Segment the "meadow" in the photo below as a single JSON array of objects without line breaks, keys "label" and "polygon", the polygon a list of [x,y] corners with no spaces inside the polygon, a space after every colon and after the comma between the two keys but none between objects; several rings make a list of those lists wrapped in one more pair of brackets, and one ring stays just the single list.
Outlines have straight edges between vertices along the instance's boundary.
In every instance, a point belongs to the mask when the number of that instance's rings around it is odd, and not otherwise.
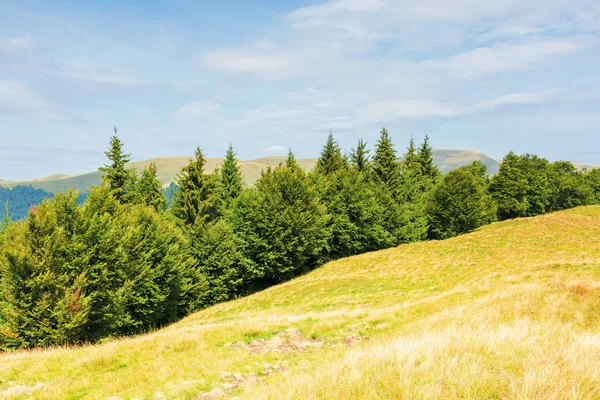
[{"label": "meadow", "polygon": [[105,341],[98,345],[12,352],[0,355],[0,398],[69,399],[179,399],[231,397],[254,399],[385,399],[482,398],[499,399],[592,399],[600,397],[600,257],[600,206],[588,206],[541,216],[500,222],[449,240],[415,243],[334,261],[303,276],[255,294],[207,308],[161,330],[146,335]]}]

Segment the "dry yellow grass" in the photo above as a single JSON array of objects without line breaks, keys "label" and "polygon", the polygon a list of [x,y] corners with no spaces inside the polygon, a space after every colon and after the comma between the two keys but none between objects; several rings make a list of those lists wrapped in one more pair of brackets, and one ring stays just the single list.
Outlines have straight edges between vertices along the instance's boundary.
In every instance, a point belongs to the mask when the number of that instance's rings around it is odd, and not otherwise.
[{"label": "dry yellow grass", "polygon": [[[153,398],[159,393],[170,399],[187,399],[225,384],[222,372],[257,374],[259,382],[232,390],[228,395],[251,399],[446,398],[557,399],[600,398],[600,252],[600,206],[595,206],[534,218],[497,223],[473,233],[446,241],[413,244],[332,262],[307,275],[249,297],[211,307],[155,333],[82,348],[44,350],[0,355],[0,393],[18,385],[45,384],[43,389],[14,398],[64,399]],[[306,338],[324,338],[324,345],[301,352],[256,354],[228,343],[271,337],[288,328],[299,328]],[[268,373],[263,363],[287,365],[287,372]],[[347,337],[370,338],[351,348],[342,343]]]}]

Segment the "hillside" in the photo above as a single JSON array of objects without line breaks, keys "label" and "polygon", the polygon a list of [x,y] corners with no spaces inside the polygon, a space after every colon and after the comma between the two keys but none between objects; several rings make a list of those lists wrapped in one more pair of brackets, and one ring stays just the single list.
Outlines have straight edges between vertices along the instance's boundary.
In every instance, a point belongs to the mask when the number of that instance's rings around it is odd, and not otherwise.
[{"label": "hillside", "polygon": [[[18,182],[0,182],[0,186],[11,187],[22,185],[26,186],[30,185],[37,189],[42,189],[49,192],[61,192],[73,188],[84,192],[92,186],[100,184],[101,178],[101,173],[96,171],[90,173],[72,176],[57,174],[42,178]],[[497,172],[499,165],[498,161],[480,152],[465,150],[449,150],[434,150],[434,161],[444,173],[461,166],[479,160],[488,166],[488,171],[493,174]],[[129,165],[139,171],[153,162],[157,165],[158,177],[166,188],[173,181],[184,166],[188,165],[189,157],[168,157],[139,161]],[[261,172],[267,165],[275,166],[284,161],[286,157],[282,156],[275,156],[246,161],[239,161],[246,184],[251,185],[260,177]],[[300,166],[307,170],[311,170],[317,162],[315,158],[297,159]],[[220,166],[223,160],[222,158],[207,158],[206,170],[211,171]]]},{"label": "hillside", "polygon": [[332,262],[304,276],[256,294],[209,308],[155,333],[88,347],[22,352],[0,355],[0,398],[93,399],[123,398],[168,399],[217,398],[221,392],[247,399],[448,398],[600,398],[600,390],[600,268],[600,206],[592,206],[538,217],[496,223],[473,233],[442,242],[415,243]]}]

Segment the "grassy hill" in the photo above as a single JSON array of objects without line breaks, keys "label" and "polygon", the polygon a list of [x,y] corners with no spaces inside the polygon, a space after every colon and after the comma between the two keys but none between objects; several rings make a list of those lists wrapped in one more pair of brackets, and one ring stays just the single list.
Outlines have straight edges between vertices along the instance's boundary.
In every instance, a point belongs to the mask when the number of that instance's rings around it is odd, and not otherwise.
[{"label": "grassy hill", "polygon": [[[4,182],[0,181],[0,185],[8,188],[20,185],[29,185],[52,193],[65,191],[71,188],[84,192],[92,186],[101,183],[101,173],[96,171],[86,174],[71,176],[57,174],[42,178],[18,182]],[[498,161],[480,152],[465,150],[434,150],[434,161],[444,173],[456,168],[470,163],[476,160],[480,160],[488,166],[488,171],[493,174],[497,172],[499,165]],[[152,162],[156,163],[157,167],[158,177],[166,188],[173,181],[184,166],[188,165],[189,157],[169,157],[140,161],[130,164],[131,169],[141,170]],[[268,165],[275,166],[287,159],[283,156],[275,156],[239,162],[247,185],[252,185],[260,176],[261,171]],[[316,163],[316,158],[297,159],[301,167],[307,170],[312,170]],[[222,158],[208,158],[206,169],[211,171],[220,166],[223,160]]]},{"label": "grassy hill", "polygon": [[89,399],[210,399],[222,394],[251,399],[397,399],[466,398],[537,399],[600,398],[600,254],[600,206],[592,206],[543,216],[497,223],[467,235],[445,241],[412,244],[335,261],[307,275],[256,294],[209,308],[155,333],[82,348],[61,348],[0,355],[0,398]]}]

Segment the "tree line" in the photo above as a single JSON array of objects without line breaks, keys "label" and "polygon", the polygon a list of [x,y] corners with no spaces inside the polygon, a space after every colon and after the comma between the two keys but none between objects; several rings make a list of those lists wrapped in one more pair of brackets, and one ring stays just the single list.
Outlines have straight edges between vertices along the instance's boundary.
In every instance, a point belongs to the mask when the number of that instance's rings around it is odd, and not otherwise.
[{"label": "tree line", "polygon": [[102,186],[92,188],[80,206],[77,192],[60,193],[30,209],[26,220],[14,222],[5,219],[0,230],[0,350],[54,345],[92,343],[110,337],[135,334],[158,328],[204,307],[243,296],[303,274],[330,260],[422,240],[451,238],[497,220],[529,216],[582,205],[600,203],[600,170],[579,171],[569,162],[550,162],[538,156],[507,154],[498,173],[491,178],[480,161],[442,175],[434,163],[428,137],[418,147],[412,138],[401,158],[384,127],[372,153],[363,140],[346,155],[330,133],[314,169],[309,174],[298,165],[292,151],[280,166],[266,168],[254,187],[246,187],[231,145],[220,168],[209,174],[205,169],[205,159],[200,147],[177,178],[167,200],[153,164],[137,174],[125,167],[130,159],[116,133],[110,140]]}]

